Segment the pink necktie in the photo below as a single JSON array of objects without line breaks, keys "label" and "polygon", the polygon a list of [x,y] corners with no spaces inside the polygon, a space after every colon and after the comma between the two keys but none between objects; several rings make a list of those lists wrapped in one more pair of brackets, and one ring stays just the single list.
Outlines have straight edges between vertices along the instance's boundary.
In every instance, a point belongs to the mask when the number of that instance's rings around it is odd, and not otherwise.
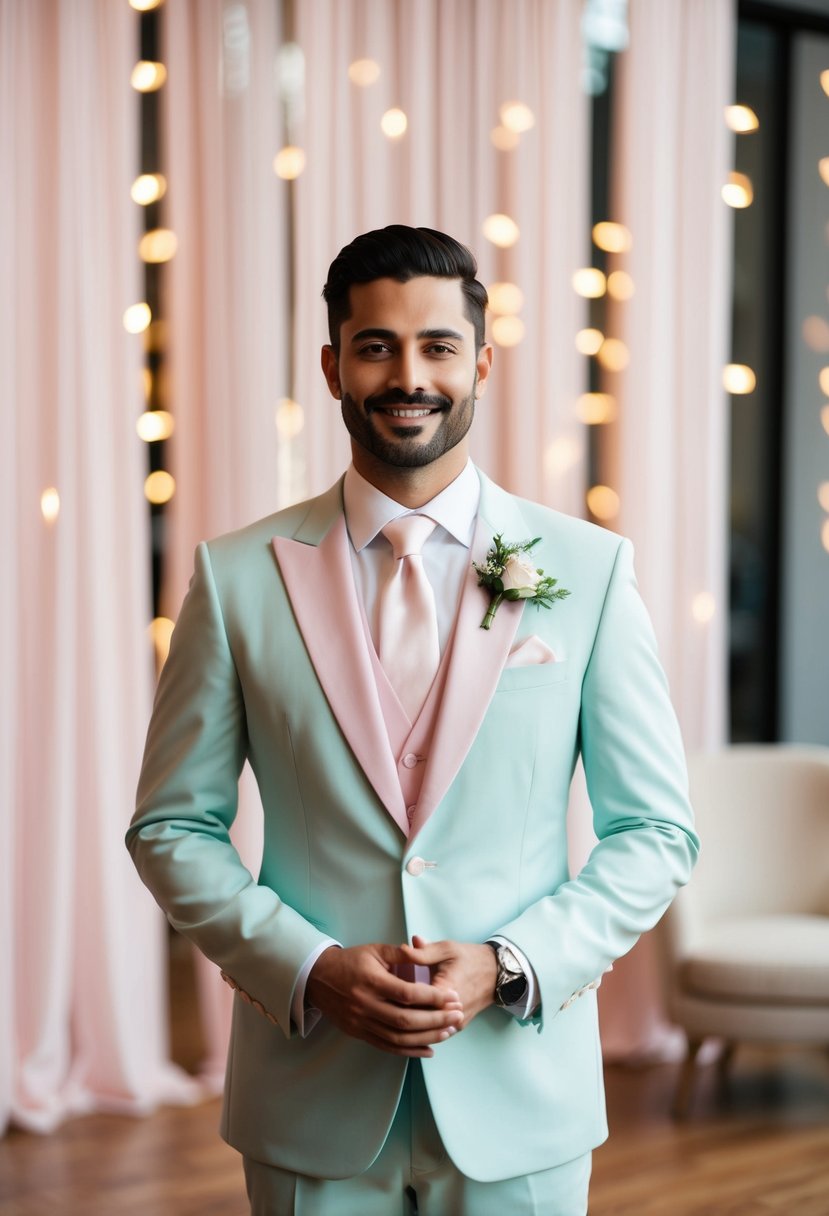
[{"label": "pink necktie", "polygon": [[406,515],[390,522],[382,531],[392,545],[395,561],[393,572],[381,590],[379,605],[379,659],[410,720],[414,722],[428,694],[440,661],[440,654],[434,593],[424,569],[421,548],[437,524],[423,515]]}]

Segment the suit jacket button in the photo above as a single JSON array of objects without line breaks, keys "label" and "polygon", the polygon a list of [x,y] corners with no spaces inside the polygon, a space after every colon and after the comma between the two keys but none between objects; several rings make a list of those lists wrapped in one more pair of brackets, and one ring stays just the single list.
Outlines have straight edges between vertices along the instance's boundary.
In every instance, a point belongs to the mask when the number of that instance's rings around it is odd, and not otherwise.
[{"label": "suit jacket button", "polygon": [[418,764],[418,756],[414,753],[410,752],[404,756],[402,762],[404,767],[408,769],[413,769]]},{"label": "suit jacket button", "polygon": [[416,877],[421,875],[427,866],[425,862],[421,857],[417,856],[410,859],[406,866],[406,871],[412,876]]},{"label": "suit jacket button", "polygon": [[416,809],[416,805],[414,804],[407,807],[406,810],[408,820],[411,822],[414,816]]}]

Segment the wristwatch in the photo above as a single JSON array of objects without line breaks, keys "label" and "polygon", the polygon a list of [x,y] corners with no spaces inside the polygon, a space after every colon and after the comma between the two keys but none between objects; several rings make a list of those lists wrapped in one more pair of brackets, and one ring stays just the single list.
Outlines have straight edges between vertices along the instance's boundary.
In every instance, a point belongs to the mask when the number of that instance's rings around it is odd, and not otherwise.
[{"label": "wristwatch", "polygon": [[515,955],[509,946],[499,942],[486,941],[495,953],[497,965],[497,975],[495,987],[495,1003],[503,1008],[509,1008],[518,1004],[527,997],[529,986],[528,979]]}]

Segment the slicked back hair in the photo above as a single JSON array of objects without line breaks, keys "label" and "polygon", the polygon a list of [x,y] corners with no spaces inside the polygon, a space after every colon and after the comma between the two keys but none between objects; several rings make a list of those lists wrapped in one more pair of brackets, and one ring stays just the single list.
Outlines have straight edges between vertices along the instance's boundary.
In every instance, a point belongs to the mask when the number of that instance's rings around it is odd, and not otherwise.
[{"label": "slicked back hair", "polygon": [[486,289],[477,279],[477,263],[470,250],[450,236],[428,228],[391,225],[359,236],[342,249],[331,264],[322,294],[327,305],[330,342],[335,351],[339,351],[340,326],[351,314],[349,293],[352,285],[367,283],[382,278],[390,278],[402,283],[419,276],[433,276],[460,280],[465,305],[464,312],[475,330],[476,352],[485,343],[485,312],[488,301]]}]

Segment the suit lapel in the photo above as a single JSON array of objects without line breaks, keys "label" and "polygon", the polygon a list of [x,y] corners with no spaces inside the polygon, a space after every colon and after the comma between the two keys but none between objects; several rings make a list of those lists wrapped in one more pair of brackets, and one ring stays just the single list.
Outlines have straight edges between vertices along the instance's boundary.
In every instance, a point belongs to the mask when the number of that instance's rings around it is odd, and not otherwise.
[{"label": "suit lapel", "polygon": [[524,602],[501,602],[489,631],[480,628],[488,603],[488,592],[479,586],[471,561],[480,562],[492,544],[494,535],[500,532],[508,542],[531,539],[516,500],[479,474],[482,482],[481,501],[471,552],[470,567],[463,589],[451,644],[452,648],[444,691],[416,812],[411,828],[410,838],[420,830],[442,800],[468,754],[488,708],[507,658],[523,612]]},{"label": "suit lapel", "polygon": [[404,833],[408,834],[409,828],[402,791],[391,750],[367,647],[349,554],[349,544],[342,507],[341,484],[316,500],[294,538],[274,536],[272,543],[299,628],[325,696],[347,742],[383,805]]}]

